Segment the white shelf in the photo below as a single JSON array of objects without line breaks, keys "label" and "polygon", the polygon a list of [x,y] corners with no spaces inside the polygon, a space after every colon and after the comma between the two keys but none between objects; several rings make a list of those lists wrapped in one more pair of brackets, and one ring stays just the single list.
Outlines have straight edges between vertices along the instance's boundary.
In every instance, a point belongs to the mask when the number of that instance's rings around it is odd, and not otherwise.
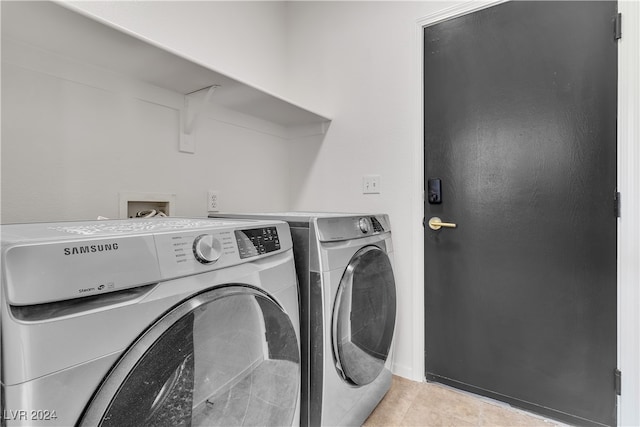
[{"label": "white shelf", "polygon": [[215,71],[193,60],[137,37],[51,2],[2,2],[2,36],[12,38],[69,58],[90,64],[166,89],[185,95],[215,85],[219,85],[212,102],[216,105],[289,128],[301,128],[310,126],[320,129],[325,129],[330,119],[293,103],[283,98]]}]

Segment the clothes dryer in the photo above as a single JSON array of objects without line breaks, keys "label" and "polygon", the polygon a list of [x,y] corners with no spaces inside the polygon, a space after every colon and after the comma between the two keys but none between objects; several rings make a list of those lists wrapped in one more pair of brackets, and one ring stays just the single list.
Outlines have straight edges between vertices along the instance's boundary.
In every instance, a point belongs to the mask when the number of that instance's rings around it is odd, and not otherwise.
[{"label": "clothes dryer", "polygon": [[291,229],[301,298],[302,382],[301,425],[360,426],[370,414],[390,388],[391,380],[392,346],[396,317],[396,291],[392,265],[393,253],[390,224],[387,215],[304,212],[250,214],[215,214],[219,217],[277,219],[287,221]]},{"label": "clothes dryer", "polygon": [[2,226],[1,341],[1,378],[2,424],[9,426],[161,426],[298,425],[300,374],[298,297],[290,230],[285,222],[198,219],[154,218],[133,220],[9,225]]}]

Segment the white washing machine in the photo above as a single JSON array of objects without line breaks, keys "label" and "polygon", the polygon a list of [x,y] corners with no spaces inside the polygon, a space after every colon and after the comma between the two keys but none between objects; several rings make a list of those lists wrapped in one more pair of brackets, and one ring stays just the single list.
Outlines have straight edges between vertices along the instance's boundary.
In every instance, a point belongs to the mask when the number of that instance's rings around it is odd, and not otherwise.
[{"label": "white washing machine", "polygon": [[231,218],[267,218],[287,221],[291,229],[301,296],[302,383],[301,426],[361,426],[389,389],[391,382],[392,345],[396,318],[396,291],[392,265],[393,249],[388,215],[300,212],[280,213],[236,214],[216,214],[215,216]]},{"label": "white washing machine", "polygon": [[285,222],[196,219],[154,218],[134,220],[6,225],[2,227],[1,346],[1,380],[2,424],[9,426],[166,426],[299,425],[300,356],[297,286],[289,228]]}]

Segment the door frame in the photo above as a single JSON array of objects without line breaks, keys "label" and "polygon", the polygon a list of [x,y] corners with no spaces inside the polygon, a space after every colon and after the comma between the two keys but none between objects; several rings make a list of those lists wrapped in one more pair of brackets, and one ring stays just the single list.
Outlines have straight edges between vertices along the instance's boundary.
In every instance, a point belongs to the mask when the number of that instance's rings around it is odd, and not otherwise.
[{"label": "door frame", "polygon": [[[640,115],[640,91],[636,76],[640,74],[640,61],[637,53],[640,49],[640,2],[618,1],[618,10],[623,16],[623,37],[618,42],[618,103],[617,172],[618,190],[622,195],[621,216],[618,220],[617,246],[618,250],[617,277],[618,301],[617,313],[618,321],[617,343],[618,367],[622,372],[622,394],[618,398],[618,425],[640,425],[640,408],[635,407],[640,399],[640,298],[640,247],[640,188],[640,124],[633,120]],[[423,90],[424,28],[445,20],[461,16],[503,3],[509,0],[483,0],[455,4],[455,5],[420,18],[415,23],[414,42],[415,50],[413,72],[416,91],[416,126],[413,150],[413,190],[412,215],[414,219],[412,244],[414,256],[412,297],[414,318],[412,334],[414,344],[412,356],[412,372],[405,375],[417,381],[425,381],[424,350],[425,346],[424,307],[424,230],[422,223],[424,216],[424,104]]]}]

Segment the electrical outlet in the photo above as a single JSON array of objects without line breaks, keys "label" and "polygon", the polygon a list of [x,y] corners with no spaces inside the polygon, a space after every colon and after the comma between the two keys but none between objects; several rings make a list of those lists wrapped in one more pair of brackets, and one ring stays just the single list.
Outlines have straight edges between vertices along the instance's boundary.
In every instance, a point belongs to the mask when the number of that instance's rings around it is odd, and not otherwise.
[{"label": "electrical outlet", "polygon": [[380,175],[364,175],[363,178],[363,183],[362,194],[380,194]]},{"label": "electrical outlet", "polygon": [[219,192],[214,190],[209,190],[207,196],[207,208],[208,212],[218,212],[219,210]]}]

